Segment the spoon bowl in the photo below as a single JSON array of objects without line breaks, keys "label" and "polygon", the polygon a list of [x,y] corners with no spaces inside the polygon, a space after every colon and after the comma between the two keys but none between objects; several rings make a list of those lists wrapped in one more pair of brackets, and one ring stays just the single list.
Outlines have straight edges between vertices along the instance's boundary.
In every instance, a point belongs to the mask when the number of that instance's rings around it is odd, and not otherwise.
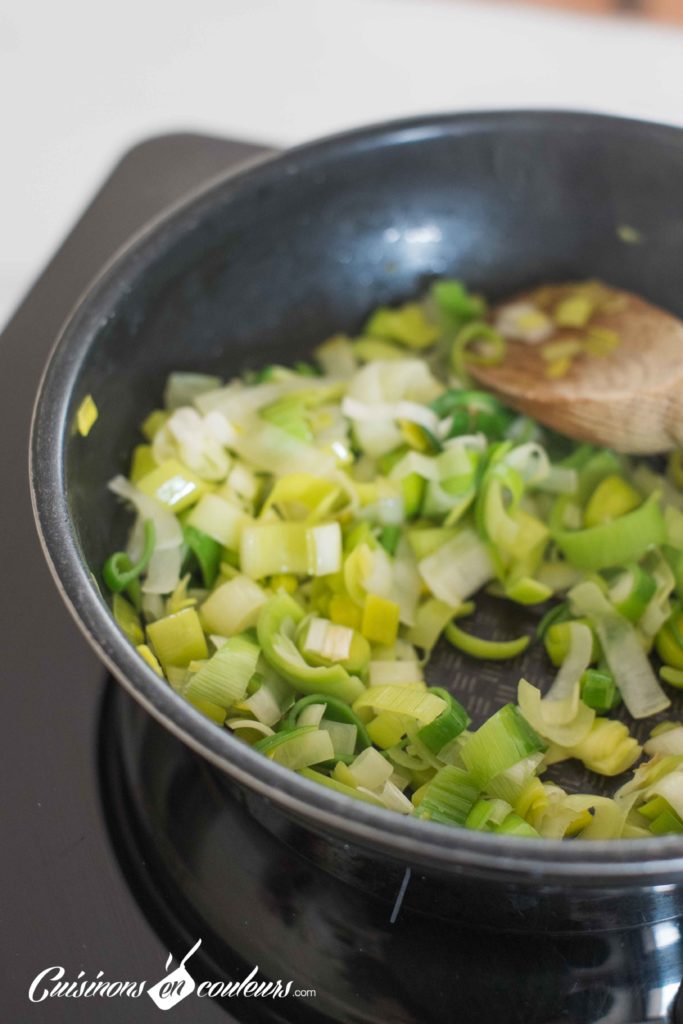
[{"label": "spoon bowl", "polygon": [[562,376],[552,378],[545,345],[575,339],[578,331],[562,327],[538,344],[509,338],[504,360],[496,365],[470,365],[468,369],[477,382],[492,391],[514,409],[569,437],[631,454],[651,454],[683,446],[683,322],[633,293],[612,288],[609,307],[591,317],[591,327],[614,334],[619,343],[606,355],[585,354],[571,361]]}]

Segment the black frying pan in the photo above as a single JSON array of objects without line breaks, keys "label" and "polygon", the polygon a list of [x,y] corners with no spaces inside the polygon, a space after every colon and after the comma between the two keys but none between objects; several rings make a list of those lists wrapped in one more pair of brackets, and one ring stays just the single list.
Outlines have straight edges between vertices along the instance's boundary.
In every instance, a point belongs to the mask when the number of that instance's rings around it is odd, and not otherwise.
[{"label": "black frying pan", "polygon": [[[66,602],[86,636],[113,673],[150,713],[224,772],[261,820],[280,832],[291,819],[311,832],[310,854],[347,879],[391,897],[410,865],[413,877],[404,899],[420,908],[502,927],[572,929],[636,925],[673,916],[683,910],[683,840],[675,836],[646,841],[556,842],[507,838],[425,823],[346,799],[272,763],[202,717],[144,665],[119,632],[98,589],[99,566],[124,538],[127,522],[104,485],[125,467],[142,417],[159,402],[165,376],[173,369],[197,369],[229,376],[246,366],[296,359],[337,329],[353,332],[375,306],[416,295],[434,275],[458,276],[493,298],[542,281],[595,276],[636,292],[683,317],[683,130],[585,114],[520,112],[430,117],[365,129],[300,148],[215,183],[151,226],[108,267],[68,321],[48,363],[36,405],[31,450],[33,500],[44,549]],[[544,684],[552,673],[540,651],[504,666],[482,666],[443,648],[432,658],[431,678],[460,696],[478,721],[514,695],[521,672]],[[90,392],[101,414],[87,440],[73,433],[74,411]],[[489,631],[515,633],[509,604],[485,604],[482,610]],[[572,789],[596,788],[596,778],[565,767],[561,781]],[[640,230],[642,243],[628,246],[619,236],[623,224]]]}]

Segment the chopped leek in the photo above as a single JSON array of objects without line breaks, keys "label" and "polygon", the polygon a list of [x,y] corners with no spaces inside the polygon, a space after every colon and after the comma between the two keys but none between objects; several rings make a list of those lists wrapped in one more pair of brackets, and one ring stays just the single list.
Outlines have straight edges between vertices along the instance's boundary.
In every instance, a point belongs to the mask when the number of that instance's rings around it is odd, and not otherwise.
[{"label": "chopped leek", "polygon": [[140,491],[159,502],[176,513],[180,512],[189,507],[198,501],[205,489],[205,485],[201,479],[178,460],[174,459],[168,459],[156,467],[138,481],[137,485]]},{"label": "chopped leek", "polygon": [[356,784],[372,791],[384,785],[393,773],[393,768],[389,761],[373,747],[368,747],[357,756],[349,766],[349,770],[354,779]]},{"label": "chopped leek", "polygon": [[620,695],[611,673],[588,668],[581,677],[581,687],[580,692],[581,700],[589,707],[600,712],[606,712],[617,706],[620,701]]},{"label": "chopped leek", "polygon": [[202,624],[208,633],[229,637],[256,625],[260,610],[268,599],[263,589],[247,576],[239,574],[215,587],[201,606],[199,612]]},{"label": "chopped leek", "polygon": [[598,637],[607,663],[629,711],[634,718],[643,718],[663,710],[671,704],[659,685],[646,654],[631,623],[617,613],[595,583],[586,582],[574,587],[569,596],[572,606],[580,614],[585,614],[591,621]]},{"label": "chopped leek", "polygon": [[246,695],[247,686],[255,671],[260,652],[257,644],[243,636],[237,636],[230,639],[195,673],[190,677],[183,694],[190,700],[201,698],[227,710]]},{"label": "chopped leek", "polygon": [[479,796],[480,790],[474,779],[464,770],[455,766],[447,765],[442,768],[426,786],[419,804],[414,813],[419,818],[447,824],[464,826]]},{"label": "chopped leek", "polygon": [[621,476],[615,474],[603,478],[594,491],[586,506],[584,514],[584,526],[592,527],[611,522],[621,516],[638,508],[642,501],[642,495]]},{"label": "chopped leek", "polygon": [[554,533],[554,540],[566,558],[581,569],[597,570],[638,560],[651,547],[663,543],[666,539],[666,526],[656,494],[634,511],[629,512],[614,521],[574,531],[559,530]]},{"label": "chopped leek", "polygon": [[466,380],[468,363],[485,366],[494,365],[503,361],[506,349],[506,343],[502,334],[489,324],[483,321],[474,321],[462,327],[456,335],[451,350],[450,362],[453,373],[462,380]]},{"label": "chopped leek", "polygon": [[113,593],[112,608],[115,620],[130,642],[135,646],[144,644],[144,633],[140,618],[135,609],[120,593]]},{"label": "chopped leek", "polygon": [[194,661],[201,660],[207,657],[208,651],[205,636],[197,612],[190,607],[151,623],[147,627],[147,633],[153,649],[164,668],[170,665],[185,666]]},{"label": "chopped leek", "polygon": [[596,713],[579,700],[576,703],[576,709],[570,720],[558,723],[552,715],[547,716],[547,707],[542,700],[540,691],[523,678],[518,685],[518,704],[521,713],[532,728],[545,739],[565,748],[575,746],[590,732]]},{"label": "chopped leek", "polygon": [[264,656],[273,669],[302,693],[322,692],[350,703],[362,693],[364,688],[360,680],[346,671],[340,664],[322,667],[309,666],[295,645],[294,636],[298,625],[305,616],[299,604],[283,590],[261,607],[257,623],[258,639]]},{"label": "chopped leek", "polygon": [[431,692],[446,700],[447,706],[432,722],[422,727],[417,734],[418,738],[432,753],[437,754],[450,742],[462,733],[470,723],[470,717],[460,703],[448,692],[439,688],[432,688]]},{"label": "chopped leek", "polygon": [[[595,281],[541,288],[490,313],[484,300],[455,280],[434,282],[425,297],[374,311],[356,338],[336,334],[314,352],[315,363],[269,364],[228,381],[186,370],[169,375],[160,407],[141,423],[142,442],[130,447],[129,476],[113,478],[108,488],[134,512],[127,539],[104,563],[102,574],[117,625],[160,681],[241,742],[334,792],[397,813],[508,836],[598,839],[683,833],[683,726],[671,721],[654,730],[644,748],[652,760],[638,767],[613,800],[590,793],[570,794],[540,777],[549,765],[574,758],[596,774],[616,775],[633,767],[642,749],[612,712],[621,701],[634,719],[660,713],[670,704],[658,680],[683,689],[683,458],[674,452],[662,473],[640,460],[561,438],[466,383],[469,368],[502,360],[508,340],[538,345],[540,373],[560,378],[581,361],[613,352],[620,337],[593,317],[617,307],[611,290]],[[428,658],[441,641],[482,662],[525,656],[531,645],[557,669],[554,681],[540,688],[520,679],[516,699],[473,730],[468,712],[448,691],[456,679],[433,686]],[[470,635],[456,620],[472,612],[483,588],[501,607],[542,605],[536,634],[507,640],[504,621]],[[97,414],[86,399],[74,428],[86,436]],[[491,686],[493,668],[481,672],[477,687]]]},{"label": "chopped leek", "polygon": [[373,593],[369,593],[364,604],[361,625],[361,632],[370,642],[387,645],[391,645],[396,638],[398,629],[400,612],[399,606],[394,602],[379,596]]},{"label": "chopped leek", "polygon": [[371,741],[369,735],[362,721],[348,705],[342,701],[324,693],[314,693],[302,698],[293,705],[289,711],[285,726],[294,728],[301,715],[309,706],[322,705],[324,717],[330,721],[355,727],[356,733],[356,743],[362,749],[371,746]]},{"label": "chopped leek", "polygon": [[622,773],[638,759],[641,753],[641,747],[634,738],[630,736],[626,725],[619,721],[596,717],[588,734],[578,743],[572,746],[570,755],[581,760],[587,768],[599,774],[610,776]]},{"label": "chopped leek", "polygon": [[79,434],[83,437],[87,437],[98,418],[99,414],[97,407],[92,395],[88,394],[82,401],[77,410],[76,415],[76,427]]},{"label": "chopped leek", "polygon": [[420,561],[418,568],[424,582],[436,598],[455,608],[493,578],[495,571],[490,555],[486,546],[470,528],[461,531],[451,540]]},{"label": "chopped leek", "polygon": [[214,539],[194,526],[186,525],[183,530],[184,540],[198,564],[203,584],[208,589],[212,588],[218,574],[221,552],[221,545]]},{"label": "chopped leek", "polygon": [[401,687],[388,685],[369,688],[356,699],[352,707],[355,712],[370,707],[377,711],[389,711],[412,718],[424,725],[431,723],[447,708],[448,704],[443,698],[433,693],[417,687]]},{"label": "chopped leek", "polygon": [[475,732],[468,737],[461,750],[462,760],[474,779],[484,788],[496,776],[534,753],[544,750],[544,743],[523,717],[515,705],[507,704],[493,715]]},{"label": "chopped leek", "polygon": [[618,612],[632,622],[636,623],[641,619],[657,589],[657,581],[636,562],[625,567],[611,584],[608,594],[610,600]]},{"label": "chopped leek", "polygon": [[530,637],[524,636],[513,640],[503,641],[496,641],[474,636],[463,631],[452,622],[445,627],[444,634],[447,640],[460,650],[474,658],[485,660],[505,660],[513,658],[522,653],[529,645]]},{"label": "chopped leek", "polygon": [[128,555],[124,552],[116,552],[108,558],[103,567],[103,580],[112,593],[118,594],[125,590],[129,589],[130,586],[148,566],[154,550],[156,535],[154,520],[146,519],[143,524],[144,536],[144,547],[136,563],[132,563]]}]

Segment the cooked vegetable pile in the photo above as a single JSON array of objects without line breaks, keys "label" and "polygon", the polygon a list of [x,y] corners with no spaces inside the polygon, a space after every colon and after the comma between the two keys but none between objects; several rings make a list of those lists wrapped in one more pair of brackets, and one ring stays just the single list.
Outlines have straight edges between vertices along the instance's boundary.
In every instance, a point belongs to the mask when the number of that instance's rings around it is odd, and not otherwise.
[{"label": "cooked vegetable pile", "polygon": [[[574,757],[600,775],[618,776],[639,761],[644,750],[612,712],[622,702],[634,720],[659,714],[671,704],[660,682],[683,687],[683,495],[680,458],[673,455],[665,472],[605,450],[574,444],[513,413],[467,382],[470,363],[502,360],[508,335],[552,347],[554,330],[572,321],[583,333],[569,350],[548,350],[553,375],[562,375],[573,359],[599,356],[619,342],[590,332],[590,315],[610,301],[609,289],[596,283],[540,292],[491,316],[484,301],[456,281],[439,281],[422,301],[375,311],[356,340],[336,335],[315,350],[315,365],[268,366],[230,382],[190,372],[170,375],[161,408],[141,424],[145,441],[134,449],[129,477],[111,480],[110,490],[137,513],[126,550],[113,553],[102,570],[117,622],[148,665],[205,715],[281,765],[357,800],[440,823],[518,836],[613,838],[683,832],[683,724],[660,721],[645,744],[646,759],[613,797],[569,793],[542,777],[549,765]],[[557,675],[543,695],[532,679],[519,681],[518,703],[505,705],[477,728],[448,688],[451,678],[425,682],[430,654],[440,639],[475,659],[517,658],[530,643],[544,644]],[[507,602],[539,607],[537,633],[501,640],[474,634],[462,624],[483,588],[500,598],[502,622]]]}]

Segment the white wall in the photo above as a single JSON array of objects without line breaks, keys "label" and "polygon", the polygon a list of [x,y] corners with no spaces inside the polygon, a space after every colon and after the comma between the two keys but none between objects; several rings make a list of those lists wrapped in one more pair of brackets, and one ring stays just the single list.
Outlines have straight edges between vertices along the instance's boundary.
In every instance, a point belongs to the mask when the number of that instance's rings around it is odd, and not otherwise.
[{"label": "white wall", "polygon": [[434,110],[521,106],[583,108],[683,123],[683,31],[567,15],[504,4],[442,0],[122,0],[106,5],[88,0],[6,0],[0,15],[0,184],[0,323],[4,320],[118,155],[134,141],[167,130],[194,129],[284,145],[364,122]]}]

